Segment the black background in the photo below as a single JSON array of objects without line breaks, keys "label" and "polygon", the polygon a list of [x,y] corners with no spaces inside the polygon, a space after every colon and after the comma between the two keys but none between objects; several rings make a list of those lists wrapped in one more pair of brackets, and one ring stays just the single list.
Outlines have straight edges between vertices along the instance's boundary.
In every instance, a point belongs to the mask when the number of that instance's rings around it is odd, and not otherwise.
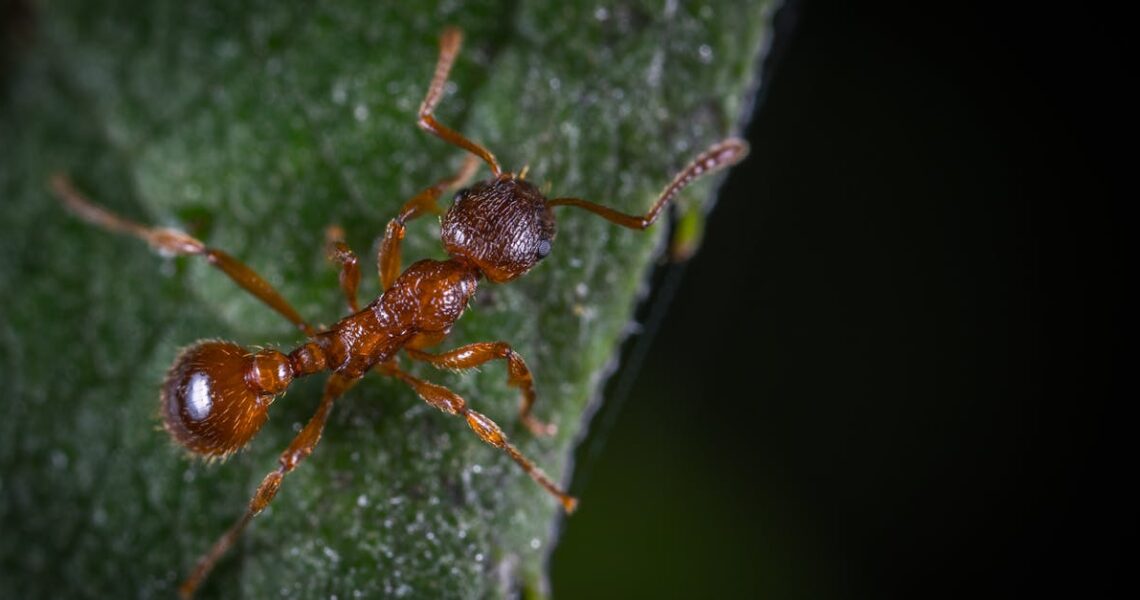
[{"label": "black background", "polygon": [[[1134,386],[1124,380],[1132,320],[1124,311],[1135,276],[1122,185],[1132,177],[1135,141],[1125,83],[1138,75],[1125,56],[1127,18],[1079,5],[914,3],[907,5],[801,2],[782,16],[777,62],[748,133],[754,153],[727,181],[700,254],[689,265],[640,369],[619,373],[607,388],[607,402],[578,458],[574,489],[583,499],[551,561],[557,597],[968,597],[990,593],[1025,597],[1049,591],[1086,597],[1120,589],[1131,570],[1124,546],[1136,539]],[[627,346],[625,363],[638,362],[639,340]]]}]

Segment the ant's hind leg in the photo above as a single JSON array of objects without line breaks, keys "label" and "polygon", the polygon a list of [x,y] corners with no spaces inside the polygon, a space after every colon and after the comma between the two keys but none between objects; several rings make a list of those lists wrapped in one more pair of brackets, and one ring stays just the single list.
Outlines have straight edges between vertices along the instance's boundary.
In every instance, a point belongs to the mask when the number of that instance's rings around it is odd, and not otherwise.
[{"label": "ant's hind leg", "polygon": [[210,264],[220,270],[241,287],[280,314],[308,335],[312,335],[316,332],[273,287],[252,269],[223,251],[207,247],[203,242],[185,233],[173,229],[147,226],[126,219],[94,203],[81,194],[66,175],[56,173],[51,180],[52,189],[68,209],[86,221],[112,231],[133,236],[145,241],[160,254],[171,255],[195,255],[204,257]]},{"label": "ant's hind leg", "polygon": [[502,450],[539,484],[558,500],[567,513],[574,512],[578,501],[564,491],[530,460],[523,455],[516,447],[507,440],[500,427],[488,417],[469,408],[464,398],[444,387],[421,380],[401,370],[393,360],[377,367],[381,373],[395,377],[407,384],[427,403],[448,414],[457,414],[463,416],[473,431],[485,442]]},{"label": "ant's hind leg", "polygon": [[182,598],[189,598],[220,559],[237,540],[251,520],[272,502],[286,474],[290,472],[311,453],[319,441],[334,400],[350,388],[357,380],[343,377],[334,373],[327,381],[321,402],[316,411],[305,426],[279,458],[279,466],[265,477],[252,497],[245,513],[229,530],[218,539],[208,552],[200,558],[193,572],[180,586],[179,593]]},{"label": "ant's hind leg", "polygon": [[449,27],[443,31],[440,40],[440,52],[435,71],[427,93],[419,109],[417,123],[419,127],[451,144],[462,148],[481,158],[487,163],[495,177],[499,177],[502,173],[501,167],[494,155],[485,147],[467,138],[461,134],[439,123],[433,116],[434,110],[442,98],[443,91],[450,71],[458,54],[463,38],[462,31],[454,27]]},{"label": "ant's hind leg", "polygon": [[401,243],[405,233],[406,222],[429,213],[437,215],[440,211],[436,202],[443,192],[464,187],[473,175],[478,165],[477,159],[473,155],[467,154],[460,169],[454,176],[443,179],[423,190],[404,204],[397,217],[391,220],[388,225],[378,253],[378,268],[382,291],[389,289],[399,274],[401,263]]},{"label": "ant's hind leg", "polygon": [[474,368],[495,359],[507,360],[508,376],[508,385],[519,389],[521,394],[519,417],[525,426],[535,435],[553,435],[557,430],[556,426],[540,422],[531,415],[536,396],[532,376],[522,357],[505,342],[485,342],[469,344],[443,354],[432,354],[410,348],[405,349],[412,359],[429,363],[436,367],[455,370],[464,370]]},{"label": "ant's hind leg", "polygon": [[345,241],[343,228],[334,225],[328,227],[325,232],[326,242],[326,255],[331,262],[340,264],[341,268],[339,276],[339,282],[350,310],[354,313],[359,312],[357,294],[360,278],[358,258]]}]

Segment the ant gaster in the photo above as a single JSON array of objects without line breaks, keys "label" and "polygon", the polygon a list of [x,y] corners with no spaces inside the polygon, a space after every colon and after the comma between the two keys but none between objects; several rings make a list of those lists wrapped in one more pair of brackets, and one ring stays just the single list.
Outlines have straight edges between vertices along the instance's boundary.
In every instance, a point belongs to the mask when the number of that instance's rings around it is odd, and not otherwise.
[{"label": "ant gaster", "polygon": [[[105,228],[140,238],[165,255],[199,255],[303,331],[309,340],[288,354],[271,349],[251,351],[228,341],[204,340],[184,349],[176,359],[161,389],[161,413],[166,431],[185,448],[207,458],[225,457],[246,445],[267,420],[269,404],[297,378],[331,370],[318,409],[278,459],[278,467],[265,477],[249,502],[246,512],[202,557],[179,589],[183,598],[191,595],[252,519],[273,500],[285,476],[311,453],[319,440],[334,401],[372,369],[409,385],[423,400],[446,413],[462,416],[482,440],[504,451],[570,512],[577,503],[507,440],[500,427],[452,391],[409,374],[396,363],[401,349],[410,359],[453,370],[468,370],[495,359],[506,360],[509,385],[521,390],[520,420],[535,435],[553,434],[555,428],[532,417],[535,395],[532,376],[523,359],[505,342],[472,343],[437,355],[424,350],[443,341],[474,295],[481,277],[500,284],[521,277],[551,252],[555,231],[554,206],[582,208],[618,225],[634,229],[647,229],[677,192],[698,177],[740,161],[749,149],[743,140],[731,138],[709,147],[673,178],[644,216],[628,215],[582,199],[569,197],[548,199],[521,174],[505,172],[490,150],[438,122],[433,115],[462,41],[462,31],[448,27],[441,36],[439,57],[431,84],[418,112],[418,125],[422,129],[470,153],[460,172],[414,195],[388,225],[379,249],[378,268],[383,294],[361,310],[357,304],[358,260],[335,227],[329,229],[328,256],[340,266],[340,285],[353,314],[320,332],[313,327],[261,276],[231,256],[177,230],[150,227],[127,220],[87,200],[64,175],[54,175],[51,186],[67,207],[84,219]],[[406,222],[436,211],[436,200],[447,190],[461,188],[477,166],[476,156],[489,166],[492,177],[457,192],[454,202],[441,219],[441,235],[449,260],[420,260],[400,273],[400,249]]]}]

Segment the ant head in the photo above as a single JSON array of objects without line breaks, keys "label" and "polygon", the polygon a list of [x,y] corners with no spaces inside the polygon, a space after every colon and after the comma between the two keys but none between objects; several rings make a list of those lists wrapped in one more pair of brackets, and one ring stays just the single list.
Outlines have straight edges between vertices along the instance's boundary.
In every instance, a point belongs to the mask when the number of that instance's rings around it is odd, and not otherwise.
[{"label": "ant head", "polygon": [[507,282],[524,274],[550,253],[555,232],[555,219],[546,199],[535,186],[513,175],[503,176],[478,183],[457,193],[452,205],[441,220],[441,237],[447,251],[452,257],[468,259],[490,280],[497,283]]},{"label": "ant head", "polygon": [[170,370],[161,390],[162,416],[165,428],[174,439],[192,452],[209,457],[224,457],[246,445],[266,421],[269,406],[277,393],[283,392],[294,376],[287,356],[272,350],[263,350],[254,354],[235,344],[221,341],[203,341],[185,349],[179,356]]}]

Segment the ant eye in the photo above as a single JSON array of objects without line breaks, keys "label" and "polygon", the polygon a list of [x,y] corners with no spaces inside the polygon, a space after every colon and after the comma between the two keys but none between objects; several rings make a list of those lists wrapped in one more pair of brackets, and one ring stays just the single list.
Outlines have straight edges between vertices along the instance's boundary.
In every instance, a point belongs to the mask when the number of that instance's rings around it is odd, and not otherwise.
[{"label": "ant eye", "polygon": [[544,239],[539,242],[537,249],[537,255],[539,259],[544,258],[551,253],[552,248],[551,241]]},{"label": "ant eye", "polygon": [[453,198],[453,203],[457,203],[461,201],[465,197],[469,191],[469,188],[463,188],[456,192],[455,196]]}]

